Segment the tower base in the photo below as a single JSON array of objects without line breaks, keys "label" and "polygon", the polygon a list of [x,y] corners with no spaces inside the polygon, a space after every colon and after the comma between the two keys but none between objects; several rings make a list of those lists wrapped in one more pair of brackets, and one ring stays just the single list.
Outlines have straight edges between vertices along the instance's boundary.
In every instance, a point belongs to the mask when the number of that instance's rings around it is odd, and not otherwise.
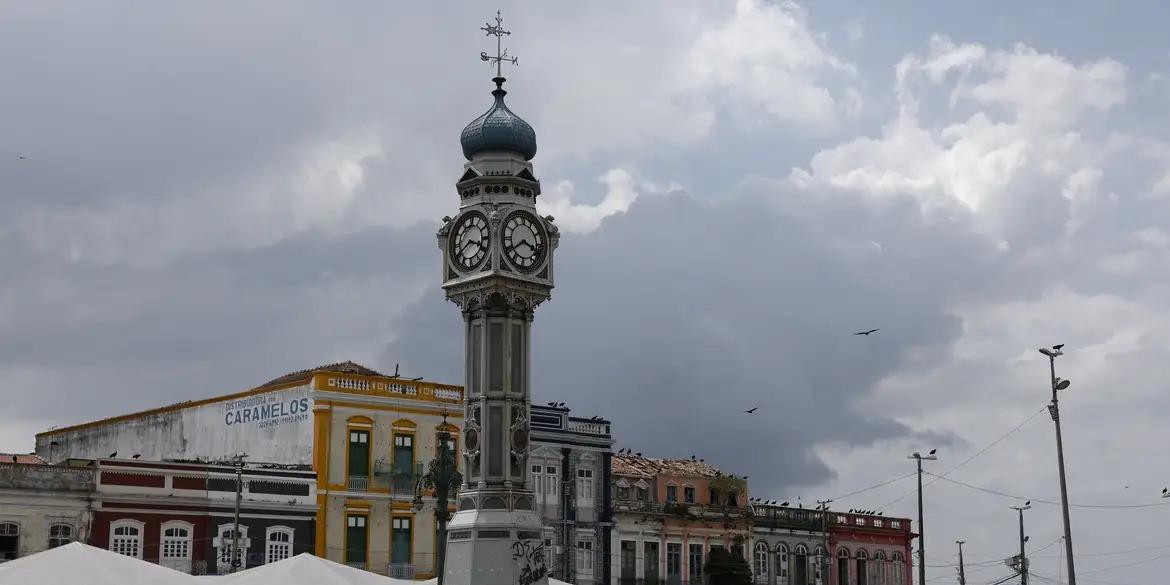
[{"label": "tower base", "polygon": [[548,585],[547,551],[544,546],[542,523],[533,511],[501,509],[473,509],[458,511],[447,525],[448,538],[443,585]]}]

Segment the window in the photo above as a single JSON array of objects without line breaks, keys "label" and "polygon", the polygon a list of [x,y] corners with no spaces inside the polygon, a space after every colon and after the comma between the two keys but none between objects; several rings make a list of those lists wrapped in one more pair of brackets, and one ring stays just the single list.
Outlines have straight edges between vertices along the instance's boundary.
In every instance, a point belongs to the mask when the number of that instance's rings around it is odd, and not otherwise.
[{"label": "window", "polygon": [[637,579],[636,571],[637,543],[633,541],[622,540],[620,543],[620,575],[621,579],[631,582]]},{"label": "window", "polygon": [[640,486],[636,488],[636,497],[638,501],[649,501],[648,492],[648,488]]},{"label": "window", "polygon": [[850,585],[849,580],[850,567],[849,562],[849,551],[844,548],[838,549],[837,558],[837,571],[838,577],[837,581],[838,585]]},{"label": "window", "polygon": [[395,433],[393,439],[394,445],[393,452],[394,472],[399,475],[413,475],[413,470],[414,462],[413,435]]},{"label": "window", "polygon": [[904,574],[905,566],[904,558],[900,552],[894,552],[892,558],[892,569],[893,585],[907,585]]},{"label": "window", "polygon": [[788,552],[786,547],[782,544],[781,544],[776,552],[776,562],[777,583],[780,585],[788,585]]},{"label": "window", "polygon": [[19,553],[19,540],[20,528],[18,524],[9,522],[0,523],[0,561],[16,559]]},{"label": "window", "polygon": [[348,470],[347,475],[351,477],[369,477],[369,459],[370,451],[369,440],[370,432],[363,430],[350,430],[349,434],[348,457]]},{"label": "window", "polygon": [[738,507],[738,500],[736,492],[729,492],[727,499],[727,506],[734,507]]},{"label": "window", "polygon": [[631,488],[627,487],[621,487],[619,486],[617,490],[617,499],[622,500],[627,500],[631,499]]},{"label": "window", "polygon": [[887,579],[888,565],[883,551],[876,551],[874,554],[874,559],[870,567],[870,585],[887,585]]},{"label": "window", "polygon": [[767,544],[763,542],[759,542],[754,546],[753,564],[756,581],[765,583],[768,582],[769,564],[769,556]]},{"label": "window", "polygon": [[827,560],[825,551],[826,550],[819,546],[814,549],[814,567],[813,574],[815,583],[822,583],[822,572],[823,568],[827,568],[826,562]]},{"label": "window", "polygon": [[539,497],[543,492],[542,465],[530,465],[530,471],[529,484],[534,493]]},{"label": "window", "polygon": [[394,517],[392,525],[391,552],[391,564],[406,564],[411,563],[411,537],[412,519],[409,517]]},{"label": "window", "polygon": [[677,486],[667,486],[666,491],[666,496],[667,502],[674,503],[678,502],[677,490]]},{"label": "window", "polygon": [[856,563],[855,576],[857,585],[868,585],[870,581],[868,558],[867,552],[863,549],[858,549],[856,552]]},{"label": "window", "polygon": [[577,469],[577,491],[576,498],[579,506],[593,506],[593,471],[590,469]]},{"label": "window", "polygon": [[688,576],[694,580],[698,580],[702,578],[703,574],[703,566],[704,558],[703,545],[692,543],[688,545]]},{"label": "window", "polygon": [[691,486],[684,486],[684,499],[685,503],[691,504],[695,503],[695,488]]},{"label": "window", "polygon": [[578,573],[592,573],[594,565],[593,542],[589,540],[578,539],[576,543],[576,569]]},{"label": "window", "polygon": [[[240,524],[238,538],[233,538],[235,523],[225,523],[218,526],[218,537],[214,543],[217,549],[216,569],[219,574],[226,574],[231,571],[233,562],[241,569],[246,568],[248,563],[248,551],[250,547],[250,540],[248,536],[248,526]],[[235,553],[232,552],[235,547]]]},{"label": "window", "polygon": [[134,520],[120,520],[111,524],[111,534],[109,548],[112,552],[136,558],[142,559],[142,523]]},{"label": "window", "polygon": [[681,543],[667,543],[666,552],[666,568],[668,580],[672,582],[677,582],[681,576],[681,569],[682,559],[681,561],[682,550]]},{"label": "window", "polygon": [[192,525],[184,522],[172,521],[163,524],[160,545],[160,557],[159,564],[181,572],[189,573],[191,569],[191,549]]},{"label": "window", "polygon": [[73,541],[73,526],[66,524],[54,524],[50,526],[48,546],[52,548],[58,547]]},{"label": "window", "polygon": [[556,503],[559,491],[558,486],[559,480],[557,467],[553,466],[545,466],[545,492],[547,500],[551,503]]},{"label": "window", "polygon": [[808,555],[807,550],[803,545],[799,545],[793,550],[791,585],[805,585],[809,582],[808,565]]},{"label": "window", "polygon": [[345,563],[350,565],[365,566],[367,551],[367,517],[363,515],[347,515],[347,522],[345,548]]},{"label": "window", "polygon": [[273,526],[266,529],[265,557],[266,564],[280,561],[292,557],[294,529],[283,526]]},{"label": "window", "polygon": [[645,583],[656,583],[659,581],[660,561],[660,554],[659,543],[655,541],[648,541],[643,543],[643,579]]}]

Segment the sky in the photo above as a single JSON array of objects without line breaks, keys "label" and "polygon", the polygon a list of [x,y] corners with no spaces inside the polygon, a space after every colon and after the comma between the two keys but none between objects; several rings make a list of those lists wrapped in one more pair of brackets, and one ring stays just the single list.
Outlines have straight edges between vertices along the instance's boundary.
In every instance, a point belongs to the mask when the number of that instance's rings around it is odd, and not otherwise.
[{"label": "sky", "polygon": [[[969,584],[989,583],[1009,573],[1000,560],[1017,552],[1015,505],[1032,500],[1026,518],[1035,584],[1061,580],[1059,492],[1046,360],[1036,348],[1065,343],[1057,374],[1073,381],[1060,397],[1078,579],[1090,585],[1161,584],[1170,565],[1165,499],[1169,400],[1161,368],[1170,361],[1170,77],[1170,5],[1158,2],[929,2],[603,1],[579,3],[500,2],[517,66],[507,68],[508,105],[537,129],[541,211],[555,216],[562,231],[553,299],[538,310],[534,326],[533,401],[566,401],[576,414],[612,419],[617,445],[664,458],[697,456],[748,479],[754,497],[835,501],[834,509],[881,509],[887,517],[916,515],[910,452],[939,449],[925,488],[928,582],[954,583],[955,540],[965,540]],[[492,46],[479,29],[493,12],[480,3],[155,2],[11,0],[0,5],[0,366],[0,450],[22,452],[46,428],[246,389],[287,372],[345,359],[454,384],[462,379],[459,312],[442,298],[435,230],[459,205],[454,184],[463,171],[458,132],[490,105],[491,71],[477,56]]]}]

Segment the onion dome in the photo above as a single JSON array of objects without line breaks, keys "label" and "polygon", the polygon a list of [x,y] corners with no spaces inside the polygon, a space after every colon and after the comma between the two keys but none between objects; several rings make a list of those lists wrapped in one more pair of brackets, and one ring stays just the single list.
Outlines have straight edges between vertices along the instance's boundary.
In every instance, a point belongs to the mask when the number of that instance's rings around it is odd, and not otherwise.
[{"label": "onion dome", "polygon": [[477,154],[490,151],[505,151],[519,154],[527,161],[535,156],[537,149],[535,133],[532,127],[525,121],[509,110],[504,101],[506,91],[501,88],[505,78],[497,77],[492,79],[498,87],[491,92],[495,101],[488,111],[468,124],[461,133],[461,144],[464,155],[469,161]]}]

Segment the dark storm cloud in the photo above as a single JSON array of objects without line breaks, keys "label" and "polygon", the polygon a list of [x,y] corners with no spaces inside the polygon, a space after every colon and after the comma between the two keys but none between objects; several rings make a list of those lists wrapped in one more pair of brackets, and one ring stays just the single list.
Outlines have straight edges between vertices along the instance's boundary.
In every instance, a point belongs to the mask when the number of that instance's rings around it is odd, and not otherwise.
[{"label": "dark storm cloud", "polygon": [[[947,345],[959,336],[959,321],[946,312],[947,298],[993,271],[991,243],[924,223],[916,207],[902,202],[870,205],[848,196],[819,196],[760,182],[712,206],[682,194],[638,199],[627,214],[610,218],[593,234],[564,236],[557,258],[557,284],[552,301],[538,310],[534,328],[534,403],[563,399],[581,416],[601,415],[614,421],[618,445],[661,456],[687,457],[692,453],[738,473],[751,473],[760,486],[776,487],[817,484],[833,473],[813,452],[814,445],[837,442],[859,446],[915,434],[886,415],[863,412],[857,405],[877,381],[901,367],[907,347]],[[399,339],[387,352],[384,361],[400,361],[414,370],[461,378],[458,310],[433,289],[401,325]],[[851,335],[857,329],[882,328],[870,338]],[[760,410],[750,416],[741,412],[759,404]]]}]

